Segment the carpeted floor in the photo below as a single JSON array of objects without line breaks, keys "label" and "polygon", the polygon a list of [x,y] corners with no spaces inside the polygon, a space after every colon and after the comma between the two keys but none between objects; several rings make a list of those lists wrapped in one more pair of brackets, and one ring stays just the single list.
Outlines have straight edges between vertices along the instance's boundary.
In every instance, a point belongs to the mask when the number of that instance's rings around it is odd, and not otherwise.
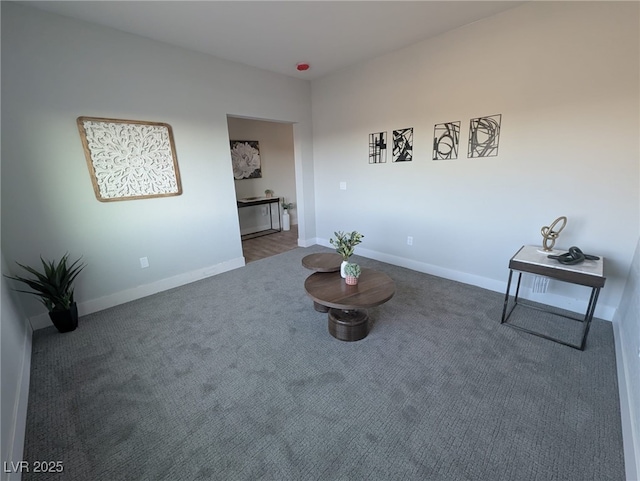
[{"label": "carpeted floor", "polygon": [[362,265],[382,270],[396,281],[397,293],[386,305],[369,310],[373,325],[368,338],[348,344],[328,335],[327,315],[315,311],[302,286],[309,273],[299,263],[306,254],[331,250],[318,246],[296,249],[217,276],[81,318],[78,330],[61,335],[52,327],[34,333],[25,460],[63,461],[63,474],[23,474],[23,480],[296,480],[536,480],[624,480],[624,468],[612,324],[594,319],[584,353],[499,324],[504,295],[363,258],[357,259]]}]

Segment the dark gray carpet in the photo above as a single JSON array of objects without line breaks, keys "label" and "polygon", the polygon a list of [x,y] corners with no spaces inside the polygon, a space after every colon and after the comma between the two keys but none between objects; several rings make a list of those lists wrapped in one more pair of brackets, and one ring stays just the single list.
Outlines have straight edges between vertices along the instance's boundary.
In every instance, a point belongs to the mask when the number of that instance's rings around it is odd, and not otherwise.
[{"label": "dark gray carpet", "polygon": [[309,273],[299,263],[304,255],[329,249],[319,246],[287,252],[214,277],[80,318],[78,330],[60,335],[53,327],[34,334],[25,460],[63,461],[62,475],[25,474],[23,479],[108,480],[532,480],[624,480],[624,468],[612,324],[595,319],[584,353],[499,324],[504,295],[359,257],[360,264],[382,270],[396,280],[397,292],[391,302],[369,311],[374,324],[367,339],[351,343],[339,341],[328,335],[327,315],[315,311],[302,286]]}]

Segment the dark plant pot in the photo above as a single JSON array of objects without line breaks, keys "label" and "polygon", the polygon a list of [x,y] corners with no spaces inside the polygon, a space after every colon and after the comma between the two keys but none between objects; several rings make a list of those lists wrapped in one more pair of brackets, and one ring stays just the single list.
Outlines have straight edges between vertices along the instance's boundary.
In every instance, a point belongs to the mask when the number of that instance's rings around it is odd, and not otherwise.
[{"label": "dark plant pot", "polygon": [[70,332],[76,329],[78,325],[78,315],[77,304],[74,302],[69,310],[57,310],[48,312],[51,320],[60,333]]}]

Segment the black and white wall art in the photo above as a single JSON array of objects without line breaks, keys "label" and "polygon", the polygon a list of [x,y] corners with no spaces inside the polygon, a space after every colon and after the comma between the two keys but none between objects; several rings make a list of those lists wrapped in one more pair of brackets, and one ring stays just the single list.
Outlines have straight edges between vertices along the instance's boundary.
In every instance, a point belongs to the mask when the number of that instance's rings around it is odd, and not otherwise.
[{"label": "black and white wall art", "polygon": [[497,156],[501,123],[501,114],[476,118],[470,120],[470,126],[468,150],[468,158]]},{"label": "black and white wall art", "polygon": [[411,161],[413,156],[413,128],[404,128],[406,129],[394,130],[393,133],[393,162],[404,162]]},{"label": "black and white wall art", "polygon": [[261,167],[261,162],[259,146],[259,141],[231,140],[231,154],[234,178],[237,180],[243,179],[262,178]]},{"label": "black and white wall art", "polygon": [[453,160],[458,158],[460,130],[461,124],[460,121],[436,124],[434,128],[433,153],[432,160]]},{"label": "black and white wall art", "polygon": [[369,163],[371,164],[386,163],[387,157],[387,132],[386,131],[382,132],[373,133],[369,134]]}]

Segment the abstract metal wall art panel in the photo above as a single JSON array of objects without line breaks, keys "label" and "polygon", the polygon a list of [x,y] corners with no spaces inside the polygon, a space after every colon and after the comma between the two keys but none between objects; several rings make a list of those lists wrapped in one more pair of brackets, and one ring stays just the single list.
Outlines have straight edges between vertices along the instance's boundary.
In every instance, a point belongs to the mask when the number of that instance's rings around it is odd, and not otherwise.
[{"label": "abstract metal wall art panel", "polygon": [[259,146],[259,141],[231,140],[231,154],[234,178],[237,180],[243,179],[262,178],[261,167],[261,162]]},{"label": "abstract metal wall art panel", "polygon": [[371,164],[386,163],[387,159],[387,133],[385,130],[384,132],[372,133],[369,136],[369,163]]},{"label": "abstract metal wall art panel", "polygon": [[458,158],[459,140],[461,123],[458,121],[456,122],[452,122],[437,124],[434,127],[433,156],[432,155],[433,160],[453,160]]},{"label": "abstract metal wall art panel", "polygon": [[468,155],[469,158],[482,157],[497,156],[501,123],[501,114],[471,119],[469,136]]},{"label": "abstract metal wall art panel", "polygon": [[165,123],[90,117],[78,117],[77,123],[96,198],[102,202],[128,200],[181,195],[182,189],[171,125]]},{"label": "abstract metal wall art panel", "polygon": [[413,128],[405,128],[407,129],[393,130],[393,162],[404,162],[412,160],[413,150]]}]

